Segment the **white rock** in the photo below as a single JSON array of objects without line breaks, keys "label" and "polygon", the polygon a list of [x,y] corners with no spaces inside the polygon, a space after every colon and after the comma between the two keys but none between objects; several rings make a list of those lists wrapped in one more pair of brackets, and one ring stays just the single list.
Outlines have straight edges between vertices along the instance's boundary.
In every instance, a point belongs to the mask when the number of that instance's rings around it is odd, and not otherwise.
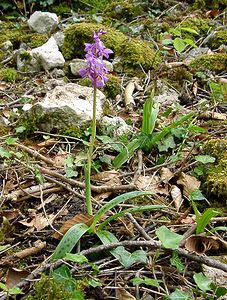
[{"label": "white rock", "polygon": [[61,47],[63,46],[65,37],[64,32],[60,31],[57,32],[51,36],[56,40],[56,42],[59,48],[63,48]]},{"label": "white rock", "polygon": [[3,42],[1,46],[3,48],[1,49],[5,51],[9,50],[13,50],[13,45],[11,41],[10,40],[6,40],[8,41]]},{"label": "white rock", "polygon": [[49,70],[55,68],[60,68],[64,66],[65,60],[62,54],[59,50],[56,41],[52,36],[47,42],[40,47],[32,49],[32,53],[35,58],[39,61],[44,70]]},{"label": "white rock", "polygon": [[[80,76],[79,71],[80,70],[83,68],[86,68],[87,64],[86,65],[86,60],[84,59],[74,59],[70,62],[69,66],[70,66],[71,73],[76,76]],[[113,70],[113,66],[111,62],[104,60],[104,61],[106,65],[107,70],[110,72],[114,71]]]},{"label": "white rock", "polygon": [[53,31],[57,26],[59,22],[57,15],[55,13],[51,13],[47,12],[36,11],[31,15],[29,20],[28,21],[29,28],[34,31],[40,33],[49,33]]},{"label": "white rock", "polygon": [[105,133],[111,126],[113,129],[113,135],[114,137],[118,137],[124,134],[126,134],[132,132],[132,130],[131,126],[127,125],[127,123],[120,117],[112,117],[104,116],[101,121],[101,125],[103,133],[105,134]]},{"label": "white rock", "polygon": [[[36,103],[29,112],[34,119],[37,116],[41,123],[36,125],[41,129],[49,132],[53,130],[53,129],[57,130],[65,128],[69,126],[73,126],[77,127],[82,128],[89,126],[92,119],[93,99],[93,88],[82,86],[73,83],[69,83],[61,86],[57,86],[52,90],[47,93],[43,101]],[[96,119],[99,120],[101,119],[103,112],[102,106],[103,106],[105,99],[105,95],[101,91],[97,90],[97,115]]]}]

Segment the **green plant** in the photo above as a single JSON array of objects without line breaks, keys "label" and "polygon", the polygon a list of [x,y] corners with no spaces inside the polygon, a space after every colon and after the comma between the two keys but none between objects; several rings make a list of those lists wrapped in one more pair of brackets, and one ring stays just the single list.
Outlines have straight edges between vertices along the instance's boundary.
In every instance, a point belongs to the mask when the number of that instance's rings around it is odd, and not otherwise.
[{"label": "green plant", "polygon": [[24,294],[20,288],[16,287],[9,288],[6,286],[7,285],[0,282],[0,289],[4,290],[5,291],[7,296],[7,300],[9,300],[9,296],[15,297],[13,298],[16,299],[16,296],[22,294]]},{"label": "green plant", "polygon": [[[146,192],[134,191],[136,192],[131,192],[120,195],[108,202],[102,207],[98,210],[94,217],[92,224],[89,226],[85,224],[77,224],[71,227],[66,233],[56,248],[52,257],[52,260],[56,260],[65,257],[66,253],[71,252],[74,247],[80,239],[85,233],[93,234],[97,234],[98,236],[104,244],[108,241],[111,242],[117,241],[115,237],[110,233],[101,229],[113,220],[127,213],[132,212],[147,211],[159,209],[165,207],[161,205],[149,205],[126,209],[121,212],[110,217],[106,220],[102,222],[97,226],[98,222],[102,219],[103,215],[119,204],[133,198],[148,195],[154,194],[150,192]],[[121,253],[120,257],[126,258],[126,261],[128,261],[128,252],[125,252],[120,246]],[[111,253],[119,258],[119,249],[117,248],[111,252]],[[133,257],[129,262],[134,262]]]},{"label": "green plant", "polygon": [[178,27],[169,29],[169,33],[173,35],[173,37],[171,38],[162,39],[162,44],[165,45],[173,45],[173,46],[178,53],[182,53],[186,48],[188,46],[190,46],[196,48],[197,46],[194,41],[190,38],[183,38],[182,35],[184,33],[188,33],[196,35],[200,34],[196,31],[196,30],[189,27],[185,27],[178,26]]},{"label": "green plant", "polygon": [[[173,135],[173,131],[186,121],[192,118],[194,113],[192,112],[184,116],[173,122],[168,126],[163,128],[158,132],[154,132],[156,120],[157,120],[158,114],[159,109],[158,104],[153,104],[153,91],[151,95],[146,101],[143,110],[143,116],[142,127],[141,132],[132,139],[125,148],[121,150],[120,154],[114,159],[113,164],[116,168],[118,168],[125,163],[128,159],[132,157],[137,149],[142,149],[145,151],[150,151],[153,147],[158,146],[160,147],[162,142],[170,136]],[[167,147],[169,145],[169,141],[168,143]],[[165,147],[166,150],[166,144]]]}]

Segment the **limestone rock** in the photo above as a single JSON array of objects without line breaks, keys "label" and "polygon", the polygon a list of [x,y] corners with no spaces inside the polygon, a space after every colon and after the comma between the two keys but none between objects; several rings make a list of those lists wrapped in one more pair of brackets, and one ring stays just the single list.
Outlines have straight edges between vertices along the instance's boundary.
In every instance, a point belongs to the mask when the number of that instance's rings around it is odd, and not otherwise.
[{"label": "limestone rock", "polygon": [[39,61],[44,70],[49,70],[55,68],[61,68],[64,66],[65,60],[62,54],[59,50],[56,41],[52,36],[47,42],[40,47],[32,49],[32,53],[35,58]]},{"label": "limestone rock", "polygon": [[28,21],[29,28],[34,31],[40,33],[49,33],[53,31],[57,26],[59,21],[57,15],[54,13],[52,13],[46,12],[37,11],[33,13]]},{"label": "limestone rock", "polygon": [[[71,126],[80,128],[84,128],[90,125],[92,119],[93,97],[93,88],[82,86],[72,83],[67,83],[56,87],[47,93],[43,101],[39,102],[32,107],[28,114],[28,118],[33,118],[38,120],[40,124],[36,124],[39,129],[49,132],[53,130],[59,130]],[[101,119],[103,112],[102,106],[103,106],[105,99],[105,95],[101,91],[97,90],[97,120]]]},{"label": "limestone rock", "polygon": [[[86,68],[87,64],[86,65],[86,60],[82,59],[74,59],[70,62],[69,66],[70,66],[71,73],[76,76],[80,76],[79,71],[80,70],[83,68]],[[104,60],[104,61],[106,65],[107,70],[110,72],[114,71],[113,70],[113,66],[112,63],[106,60]]]}]

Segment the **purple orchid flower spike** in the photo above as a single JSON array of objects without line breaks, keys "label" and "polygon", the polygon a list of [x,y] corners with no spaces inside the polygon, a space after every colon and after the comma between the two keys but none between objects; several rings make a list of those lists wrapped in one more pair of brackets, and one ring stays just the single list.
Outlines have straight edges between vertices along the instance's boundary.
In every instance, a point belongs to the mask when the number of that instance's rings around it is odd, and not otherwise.
[{"label": "purple orchid flower spike", "polygon": [[108,74],[108,71],[103,60],[103,57],[108,58],[110,57],[108,56],[114,52],[110,49],[106,48],[102,41],[100,40],[100,36],[106,33],[106,32],[100,29],[97,33],[93,32],[92,38],[94,39],[94,43],[93,44],[87,43],[85,43],[85,52],[87,52],[86,57],[87,67],[83,69],[79,72],[82,77],[88,76],[91,79],[93,87],[95,84],[97,88],[100,88],[104,86],[108,79],[105,75]]}]

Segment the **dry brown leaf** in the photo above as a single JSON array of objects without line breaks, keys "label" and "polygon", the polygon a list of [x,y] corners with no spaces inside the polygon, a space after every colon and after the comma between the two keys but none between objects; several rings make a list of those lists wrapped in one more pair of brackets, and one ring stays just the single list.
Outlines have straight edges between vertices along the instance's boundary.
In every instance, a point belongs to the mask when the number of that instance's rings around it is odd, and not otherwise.
[{"label": "dry brown leaf", "polygon": [[192,192],[198,189],[199,189],[201,182],[194,177],[184,173],[185,172],[181,172],[177,180],[177,184],[182,185],[183,189],[183,193],[188,197],[190,194]]},{"label": "dry brown leaf", "polygon": [[193,252],[194,252],[199,255],[202,255],[209,250],[221,250],[219,251],[225,250],[226,252],[227,247],[227,243],[219,238],[215,236],[208,236],[208,237],[200,235],[192,235],[187,239],[185,243],[185,247],[188,251]]},{"label": "dry brown leaf", "polygon": [[48,218],[48,219],[41,213],[37,214],[35,212],[32,221],[29,222],[25,221],[20,221],[21,224],[27,227],[34,228],[38,231],[42,230],[43,229],[53,223],[53,222],[55,215],[56,214],[51,214],[47,216]]},{"label": "dry brown leaf", "polygon": [[7,210],[4,210],[0,212],[0,216],[1,218],[4,217],[8,220],[9,220],[9,221],[14,219],[18,217],[20,214],[21,216],[21,214],[20,210],[16,209],[11,209]]},{"label": "dry brown leaf", "polygon": [[119,176],[119,172],[115,170],[110,170],[108,171],[104,171],[96,174],[92,176],[91,175],[91,179],[95,181],[104,182],[110,181],[110,180]]},{"label": "dry brown leaf", "polygon": [[8,180],[9,181],[6,181],[4,188],[4,195],[7,195],[10,191],[14,190],[15,186],[12,181]]},{"label": "dry brown leaf", "polygon": [[181,191],[176,185],[173,185],[171,188],[171,196],[173,200],[176,210],[179,211],[180,208],[183,202]]},{"label": "dry brown leaf", "polygon": [[62,237],[73,225],[78,224],[85,224],[89,226],[92,224],[93,220],[93,216],[86,214],[77,214],[77,215],[70,219],[64,222],[64,223],[59,230],[60,234],[57,232],[55,232],[52,236],[56,239],[61,239]]},{"label": "dry brown leaf", "polygon": [[135,88],[135,84],[134,80],[130,80],[125,89],[125,106],[127,107],[131,107],[129,106],[135,105],[134,99],[133,97],[133,93],[136,87]]},{"label": "dry brown leaf", "polygon": [[53,159],[54,163],[55,163],[54,165],[58,167],[63,167],[65,163],[65,159],[67,158],[68,154],[68,153],[62,150],[60,151],[59,151]]},{"label": "dry brown leaf", "polygon": [[174,175],[172,171],[171,172],[169,168],[162,167],[160,171],[160,176],[162,181],[165,182],[169,182],[170,179],[173,178]]},{"label": "dry brown leaf", "polygon": [[158,176],[141,176],[140,175],[135,183],[138,188],[145,191],[148,191],[156,193],[168,195],[169,193],[168,188],[167,186],[163,187],[161,184],[160,179]]},{"label": "dry brown leaf", "polygon": [[196,96],[198,91],[198,83],[196,80],[193,84],[192,89],[193,95]]},{"label": "dry brown leaf", "polygon": [[117,299],[120,300],[136,300],[136,298],[127,291],[125,289],[121,288],[119,288],[116,293],[117,295]]},{"label": "dry brown leaf", "polygon": [[19,283],[24,279],[31,273],[27,271],[15,268],[9,268],[7,273],[6,280],[6,285],[8,288],[12,288],[13,287]]}]

